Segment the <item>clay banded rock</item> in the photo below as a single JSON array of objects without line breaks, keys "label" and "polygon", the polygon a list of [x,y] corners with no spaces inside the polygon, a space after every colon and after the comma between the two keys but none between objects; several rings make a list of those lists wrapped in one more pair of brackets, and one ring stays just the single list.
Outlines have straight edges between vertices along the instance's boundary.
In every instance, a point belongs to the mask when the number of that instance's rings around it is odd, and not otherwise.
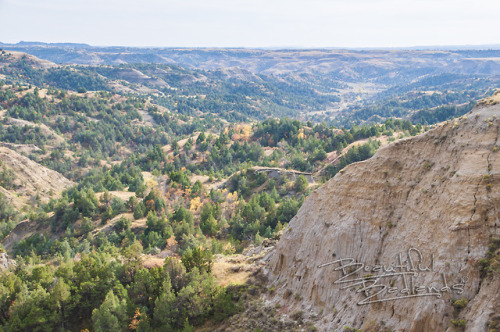
[{"label": "clay banded rock", "polygon": [[[279,301],[290,313],[299,310],[320,313],[321,317],[315,324],[319,330],[344,331],[345,327],[373,331],[458,331],[464,323],[466,331],[488,331],[488,325],[500,316],[500,279],[498,274],[481,278],[479,260],[485,256],[490,238],[500,236],[500,105],[478,107],[465,116],[437,127],[419,136],[397,141],[379,150],[371,159],[349,166],[309,196],[282,236],[269,262],[269,280],[276,288],[275,301]],[[356,272],[360,266],[364,270]]]},{"label": "clay banded rock", "polygon": [[42,202],[47,202],[52,198],[58,195],[64,190],[75,184],[59,173],[35,162],[27,157],[5,146],[0,146],[0,161],[3,166],[13,171],[14,177],[14,187],[8,190],[0,186],[0,192],[4,193],[15,208],[20,209],[26,204],[29,204],[31,197],[38,196]]}]

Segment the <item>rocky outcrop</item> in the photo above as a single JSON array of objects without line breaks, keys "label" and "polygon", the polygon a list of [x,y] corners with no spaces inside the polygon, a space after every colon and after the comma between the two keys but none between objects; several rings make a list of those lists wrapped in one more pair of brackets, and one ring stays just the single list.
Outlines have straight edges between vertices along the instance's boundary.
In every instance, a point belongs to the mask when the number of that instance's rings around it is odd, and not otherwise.
[{"label": "rocky outcrop", "polygon": [[284,233],[269,262],[269,278],[278,293],[271,301],[278,301],[291,312],[301,310],[322,315],[315,326],[321,330],[341,330],[353,328],[371,331],[452,331],[462,329],[470,331],[488,331],[488,326],[498,313],[500,279],[498,274],[481,276],[480,259],[484,257],[491,237],[500,237],[500,118],[500,105],[485,105],[477,108],[462,118],[449,122],[416,137],[401,140],[380,149],[373,158],[347,167],[328,182],[309,196]]},{"label": "rocky outcrop", "polygon": [[9,268],[12,266],[16,266],[17,265],[16,261],[9,258],[7,254],[8,253],[3,252],[1,253],[0,254],[0,272]]},{"label": "rocky outcrop", "polygon": [[39,164],[32,160],[9,148],[4,146],[0,146],[0,163],[2,167],[12,170],[14,178],[12,188],[7,189],[0,186],[0,190],[9,200],[13,206],[19,209],[25,205],[31,203],[34,198],[38,196],[42,202],[46,202],[50,199],[58,195],[64,190],[75,184],[57,172]]}]

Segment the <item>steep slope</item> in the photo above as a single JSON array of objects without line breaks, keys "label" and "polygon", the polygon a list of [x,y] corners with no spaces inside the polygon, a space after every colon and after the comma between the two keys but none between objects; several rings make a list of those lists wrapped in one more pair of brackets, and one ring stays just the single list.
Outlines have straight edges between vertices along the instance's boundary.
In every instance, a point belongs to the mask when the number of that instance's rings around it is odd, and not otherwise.
[{"label": "steep slope", "polygon": [[75,184],[59,173],[43,166],[35,162],[13,150],[6,147],[0,146],[0,159],[3,166],[8,170],[12,170],[13,176],[13,181],[12,188],[8,188],[0,187],[0,191],[4,193],[15,207],[19,209],[24,205],[29,203],[36,195],[42,201],[46,202],[50,199],[58,195],[64,190]]},{"label": "steep slope", "polygon": [[500,275],[481,277],[479,260],[485,256],[491,236],[500,237],[500,118],[500,105],[480,106],[462,118],[438,127],[420,136],[399,141],[381,149],[369,160],[351,165],[310,195],[283,235],[270,261],[270,278],[277,290],[274,301],[282,302],[289,311],[306,310],[321,312],[324,318],[315,325],[322,330],[360,328],[364,330],[453,331],[464,325],[467,331],[484,331],[498,313]]}]

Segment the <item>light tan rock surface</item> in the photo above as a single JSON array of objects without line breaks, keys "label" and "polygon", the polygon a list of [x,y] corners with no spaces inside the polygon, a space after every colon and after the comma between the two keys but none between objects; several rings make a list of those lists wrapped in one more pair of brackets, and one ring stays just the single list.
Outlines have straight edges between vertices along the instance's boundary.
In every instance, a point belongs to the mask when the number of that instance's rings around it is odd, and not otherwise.
[{"label": "light tan rock surface", "polygon": [[8,253],[2,252],[0,254],[0,272],[7,269],[12,266],[16,266],[17,264],[17,262],[16,261],[9,258],[7,254]]},{"label": "light tan rock surface", "polygon": [[[480,106],[460,119],[449,122],[419,136],[398,141],[381,149],[369,160],[351,165],[309,196],[282,236],[269,262],[269,280],[276,288],[276,294],[271,300],[279,303],[290,312],[298,310],[319,313],[321,317],[314,325],[321,331],[343,331],[346,327],[372,331],[459,331],[450,320],[465,319],[467,331],[488,331],[487,324],[499,313],[500,293],[500,276],[480,279],[479,261],[486,253],[490,236],[500,237],[500,104],[490,106]],[[407,289],[413,289],[408,293],[401,275],[381,277],[377,265],[399,264],[399,254],[403,265],[407,266],[409,249],[416,270],[414,276],[405,275]],[[358,283],[340,283],[340,278],[354,269],[347,267],[343,271],[336,269],[342,264],[335,260],[350,258],[375,270],[357,273],[346,278],[362,278]],[[373,297],[362,289],[370,286],[370,279],[380,286],[381,293]],[[458,299],[468,299],[468,305],[459,311],[451,304]],[[423,256],[418,271],[418,252]],[[395,268],[395,272],[407,272],[406,268]],[[450,290],[445,288],[443,276]],[[433,271],[422,271],[427,266]],[[426,287],[417,291],[416,286]]]},{"label": "light tan rock surface", "polygon": [[39,164],[11,149],[0,145],[0,160],[5,167],[12,170],[15,178],[14,183],[14,188],[7,190],[0,186],[0,191],[7,196],[7,197],[16,208],[20,208],[24,205],[29,203],[32,198],[37,195],[44,202],[58,195],[63,191],[75,184],[59,173]]}]

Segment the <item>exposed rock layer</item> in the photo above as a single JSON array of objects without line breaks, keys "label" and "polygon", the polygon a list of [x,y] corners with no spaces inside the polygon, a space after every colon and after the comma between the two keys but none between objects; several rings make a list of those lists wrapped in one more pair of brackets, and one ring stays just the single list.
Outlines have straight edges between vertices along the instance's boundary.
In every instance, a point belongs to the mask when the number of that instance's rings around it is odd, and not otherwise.
[{"label": "exposed rock layer", "polygon": [[28,203],[37,195],[41,200],[46,202],[74,184],[73,182],[69,180],[59,173],[37,163],[13,150],[0,145],[0,160],[5,167],[13,171],[14,177],[14,188],[8,190],[0,186],[0,191],[7,196],[7,197],[16,208],[20,208],[24,205]]},{"label": "exposed rock layer", "polygon": [[[278,290],[276,298],[285,303],[290,311],[307,308],[317,312],[321,311],[325,317],[316,326],[323,330],[342,330],[346,327],[359,328],[367,330],[440,331],[453,330],[462,323],[469,331],[486,331],[488,323],[494,317],[500,302],[498,275],[481,279],[479,261],[485,255],[490,236],[500,236],[500,118],[500,105],[478,107],[462,118],[445,124],[417,137],[401,140],[379,150],[370,160],[351,165],[310,195],[283,235],[270,262],[270,276]],[[365,283],[340,283],[340,278],[354,270],[354,266],[340,270],[336,270],[342,263],[337,260],[351,257],[355,262],[370,266],[372,270],[355,274],[347,278],[364,277]],[[416,270],[413,277],[409,274],[378,277],[384,273],[377,265],[401,264],[407,266],[409,249]],[[461,310],[455,308],[452,301],[467,299],[469,304]],[[376,281],[381,288],[372,289],[367,293],[362,290]],[[406,268],[396,268],[395,272],[407,272]],[[420,269],[418,253],[422,255]],[[369,297],[379,290],[379,295]]]}]

